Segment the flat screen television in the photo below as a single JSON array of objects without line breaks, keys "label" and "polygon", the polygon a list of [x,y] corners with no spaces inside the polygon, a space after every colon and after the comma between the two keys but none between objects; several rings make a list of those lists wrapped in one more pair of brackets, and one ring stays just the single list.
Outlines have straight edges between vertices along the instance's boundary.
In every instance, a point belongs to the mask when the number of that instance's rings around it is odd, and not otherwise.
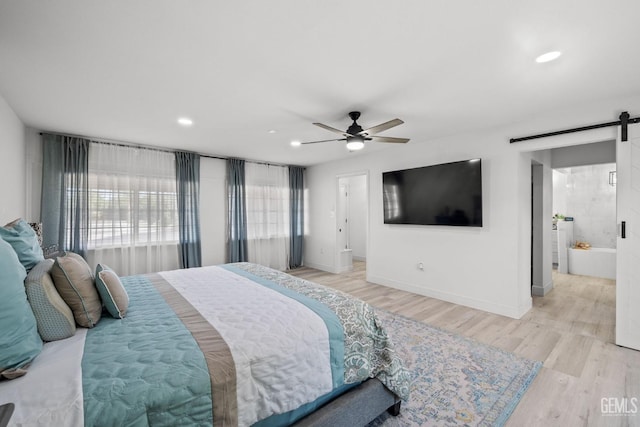
[{"label": "flat screen television", "polygon": [[383,173],[384,224],[392,224],[436,225],[482,227],[483,222],[481,158],[388,172]]}]

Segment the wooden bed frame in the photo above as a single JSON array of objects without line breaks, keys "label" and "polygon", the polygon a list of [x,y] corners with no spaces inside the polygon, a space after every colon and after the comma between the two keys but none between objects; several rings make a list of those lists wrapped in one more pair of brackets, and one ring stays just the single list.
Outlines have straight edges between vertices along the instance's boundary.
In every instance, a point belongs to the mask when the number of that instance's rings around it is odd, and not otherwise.
[{"label": "wooden bed frame", "polygon": [[323,426],[344,427],[364,426],[386,411],[395,417],[400,413],[401,401],[397,396],[390,391],[377,379],[370,379],[340,396],[294,424],[297,427]]}]

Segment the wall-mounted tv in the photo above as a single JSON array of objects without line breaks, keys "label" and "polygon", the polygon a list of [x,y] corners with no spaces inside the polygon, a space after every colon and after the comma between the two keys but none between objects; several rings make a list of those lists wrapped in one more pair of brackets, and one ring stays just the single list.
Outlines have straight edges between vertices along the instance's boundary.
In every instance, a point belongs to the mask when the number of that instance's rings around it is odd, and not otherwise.
[{"label": "wall-mounted tv", "polygon": [[438,225],[481,227],[483,223],[481,158],[388,172],[383,173],[384,224]]}]

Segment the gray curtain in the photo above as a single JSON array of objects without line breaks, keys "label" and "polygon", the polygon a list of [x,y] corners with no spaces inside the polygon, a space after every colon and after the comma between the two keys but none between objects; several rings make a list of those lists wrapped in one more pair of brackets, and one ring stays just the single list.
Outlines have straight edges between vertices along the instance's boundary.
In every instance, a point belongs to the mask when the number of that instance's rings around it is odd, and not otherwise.
[{"label": "gray curtain", "polygon": [[290,250],[289,269],[301,267],[303,262],[304,214],[304,168],[292,166],[289,166],[290,211]]},{"label": "gray curtain", "polygon": [[244,262],[248,260],[247,251],[247,226],[246,203],[245,180],[245,161],[240,159],[227,159],[228,216],[227,239],[228,240],[227,257],[227,262]]},{"label": "gray curtain", "polygon": [[197,153],[179,152],[175,152],[176,166],[177,202],[179,226],[179,240],[180,264],[181,268],[201,267],[201,241],[200,234],[199,201],[200,163],[200,157]]},{"label": "gray curtain", "polygon": [[41,221],[43,225],[43,247],[57,245],[60,250],[69,250],[85,257],[88,239],[89,212],[88,205],[88,154],[90,141],[82,138],[59,135],[43,134],[43,162],[41,212]]}]

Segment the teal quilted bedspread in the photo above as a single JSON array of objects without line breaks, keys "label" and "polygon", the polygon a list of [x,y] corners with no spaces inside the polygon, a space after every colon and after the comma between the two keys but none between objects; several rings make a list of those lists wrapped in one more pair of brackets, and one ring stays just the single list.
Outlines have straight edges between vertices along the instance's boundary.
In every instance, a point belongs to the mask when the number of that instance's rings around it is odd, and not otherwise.
[{"label": "teal quilted bedspread", "polygon": [[88,331],[82,363],[84,400],[85,426],[212,426],[211,388],[207,366],[204,357],[192,335],[149,281],[143,275],[121,278],[130,298],[130,304],[127,317],[123,319],[104,317],[96,327]]}]

